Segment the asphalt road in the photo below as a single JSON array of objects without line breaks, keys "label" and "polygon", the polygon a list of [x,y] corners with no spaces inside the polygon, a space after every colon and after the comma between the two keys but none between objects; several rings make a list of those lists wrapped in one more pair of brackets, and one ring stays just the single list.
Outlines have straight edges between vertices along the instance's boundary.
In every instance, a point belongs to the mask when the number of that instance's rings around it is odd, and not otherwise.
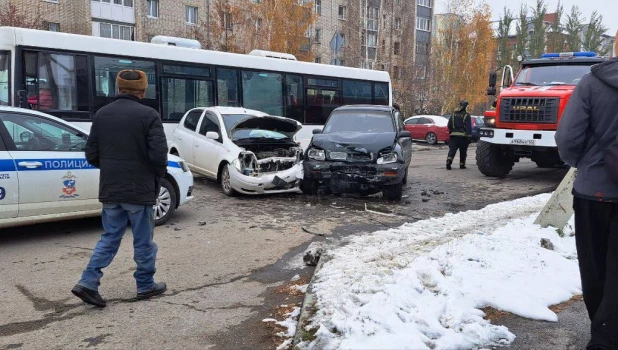
[{"label": "asphalt road", "polygon": [[[314,240],[336,245],[343,237],[386,228],[447,213],[482,208],[488,204],[553,190],[567,172],[563,169],[539,169],[531,161],[517,164],[511,176],[505,179],[483,178],[474,165],[474,148],[470,157],[468,170],[445,171],[446,148],[442,147],[414,152],[408,184],[402,202],[387,202],[380,197],[330,196],[307,197],[300,194],[230,198],[224,196],[217,184],[205,179],[196,179],[195,200],[178,210],[169,225],[155,229],[155,239],[159,247],[156,280],[167,282],[169,290],[164,296],[148,301],[135,302],[134,266],[130,232],[111,266],[105,272],[100,292],[109,301],[106,308],[98,309],[85,305],[69,293],[87,262],[101,231],[99,219],[73,221],[32,226],[0,231],[0,349],[66,349],[94,347],[104,349],[154,348],[217,349],[273,349],[272,332],[261,320],[272,316],[277,305],[300,303],[301,297],[280,293],[278,287],[289,282],[294,275],[309,278],[313,270],[302,265],[302,252]],[[546,331],[540,339],[533,336],[546,325],[511,322],[514,333],[529,340],[552,338]],[[586,337],[586,323],[553,334],[570,338],[568,345]],[[568,310],[581,317],[581,302]],[[370,210],[393,214],[383,215],[366,211]],[[513,347],[531,348],[517,343]],[[559,346],[548,349],[564,349]]]}]

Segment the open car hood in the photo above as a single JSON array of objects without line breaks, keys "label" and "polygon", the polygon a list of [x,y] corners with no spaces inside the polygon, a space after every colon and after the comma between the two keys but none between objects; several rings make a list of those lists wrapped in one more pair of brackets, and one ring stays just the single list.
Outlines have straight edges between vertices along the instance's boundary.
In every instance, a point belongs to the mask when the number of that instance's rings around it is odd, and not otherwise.
[{"label": "open car hood", "polygon": [[274,131],[285,135],[291,139],[303,126],[297,121],[293,119],[274,116],[252,116],[239,122],[231,128],[230,132],[233,136],[234,131],[238,129],[256,129]]}]

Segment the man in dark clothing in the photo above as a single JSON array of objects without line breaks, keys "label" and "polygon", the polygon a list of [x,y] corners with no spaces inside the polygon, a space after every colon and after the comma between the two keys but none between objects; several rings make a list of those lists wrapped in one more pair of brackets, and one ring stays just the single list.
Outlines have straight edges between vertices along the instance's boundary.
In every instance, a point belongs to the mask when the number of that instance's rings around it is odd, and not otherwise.
[{"label": "man in dark clothing", "polygon": [[618,134],[618,58],[607,61],[592,67],[592,72],[581,79],[569,101],[562,116],[555,137],[561,159],[571,166],[577,168],[577,176],[573,187],[574,200],[576,243],[578,255],[584,300],[592,323],[591,330],[591,340],[587,349],[618,349],[618,184],[611,179],[610,174],[605,168],[604,151],[614,143]]},{"label": "man in dark clothing", "polygon": [[450,133],[449,147],[449,151],[446,166],[448,170],[451,170],[451,166],[458,149],[460,153],[460,169],[466,169],[467,150],[471,140],[472,132],[471,115],[466,111],[469,104],[467,100],[462,100],[459,105],[459,109],[453,112],[448,124],[448,128]]},{"label": "man in dark clothing", "polygon": [[130,222],[133,234],[134,258],[137,265],[134,275],[137,285],[137,299],[146,299],[163,293],[166,289],[165,283],[155,283],[154,279],[157,245],[153,242],[154,216],[153,206],[156,202],[159,190],[159,179],[165,177],[167,164],[167,144],[161,120],[157,112],[151,108],[143,105],[138,101],[144,98],[148,83],[145,73],[137,70],[124,70],[119,73],[116,81],[119,93],[112,103],[102,108],[95,114],[85,151],[88,162],[100,170],[99,200],[103,203],[102,217],[104,232],[96,246],[90,261],[77,285],[71,292],[88,304],[104,307],[107,303],[98,292],[103,269],[111,263],[118,250],[127,226]]}]

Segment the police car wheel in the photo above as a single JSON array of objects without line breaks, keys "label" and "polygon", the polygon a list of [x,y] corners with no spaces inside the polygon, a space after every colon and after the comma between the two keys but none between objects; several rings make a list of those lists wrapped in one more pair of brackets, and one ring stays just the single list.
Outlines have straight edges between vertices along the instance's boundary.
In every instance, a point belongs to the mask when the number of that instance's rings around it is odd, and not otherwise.
[{"label": "police car wheel", "polygon": [[157,226],[165,224],[171,217],[176,208],[177,204],[177,196],[175,188],[169,181],[165,179],[161,179],[161,188],[158,196],[156,205],[154,207],[155,225]]}]

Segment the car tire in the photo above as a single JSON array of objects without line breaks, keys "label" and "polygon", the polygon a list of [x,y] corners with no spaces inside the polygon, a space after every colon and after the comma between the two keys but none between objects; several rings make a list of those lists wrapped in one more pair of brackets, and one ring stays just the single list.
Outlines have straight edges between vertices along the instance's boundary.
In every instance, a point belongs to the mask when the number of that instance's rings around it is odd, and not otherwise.
[{"label": "car tire", "polygon": [[408,170],[410,169],[406,168],[402,184],[405,185],[407,184],[408,180]]},{"label": "car tire", "polygon": [[166,179],[161,179],[160,184],[161,188],[157,199],[157,203],[154,207],[154,213],[155,225],[158,226],[165,224],[171,217],[176,209],[177,205],[177,195],[175,187]]},{"label": "car tire", "polygon": [[221,170],[221,180],[220,180],[223,193],[227,196],[232,197],[233,197],[238,193],[232,188],[231,184],[231,180],[229,170],[229,165],[228,164],[224,164]]},{"label": "car tire", "polygon": [[432,132],[430,132],[426,134],[425,138],[426,142],[430,145],[434,145],[438,143],[438,139],[436,134]]},{"label": "car tire", "polygon": [[394,201],[398,201],[402,199],[403,195],[403,182],[398,184],[386,186],[383,190],[383,195],[387,200]]},{"label": "car tire", "polygon": [[504,177],[508,175],[514,166],[514,161],[508,151],[499,145],[495,145],[484,141],[478,141],[476,152],[476,160],[479,171],[483,174],[490,177]]},{"label": "car tire", "polygon": [[300,186],[301,191],[306,195],[314,196],[317,195],[318,191],[319,185],[318,181],[309,179],[303,179]]}]

